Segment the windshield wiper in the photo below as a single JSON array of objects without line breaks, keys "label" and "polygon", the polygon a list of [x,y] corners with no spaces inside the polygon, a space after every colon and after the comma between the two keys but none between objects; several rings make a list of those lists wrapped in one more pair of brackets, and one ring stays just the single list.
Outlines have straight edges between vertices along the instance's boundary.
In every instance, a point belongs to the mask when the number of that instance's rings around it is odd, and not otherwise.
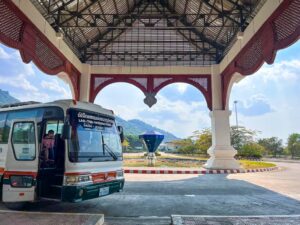
[{"label": "windshield wiper", "polygon": [[113,151],[107,144],[103,142],[104,150],[106,150],[112,158],[116,161],[118,158],[118,157]]}]

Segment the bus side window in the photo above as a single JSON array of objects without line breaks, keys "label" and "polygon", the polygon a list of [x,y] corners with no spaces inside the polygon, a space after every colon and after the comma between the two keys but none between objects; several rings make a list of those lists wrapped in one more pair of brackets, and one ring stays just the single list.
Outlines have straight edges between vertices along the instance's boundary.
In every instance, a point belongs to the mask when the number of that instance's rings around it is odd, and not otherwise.
[{"label": "bus side window", "polygon": [[63,121],[61,120],[48,120],[47,123],[46,127],[45,134],[47,134],[49,130],[53,130],[55,134],[61,134],[62,132],[63,125]]},{"label": "bus side window", "polygon": [[12,138],[11,136],[14,153],[16,160],[26,160],[24,161],[30,160],[34,160],[36,155],[36,150],[35,152],[36,145],[35,134],[35,130],[34,123],[32,122],[17,122],[13,124]]}]

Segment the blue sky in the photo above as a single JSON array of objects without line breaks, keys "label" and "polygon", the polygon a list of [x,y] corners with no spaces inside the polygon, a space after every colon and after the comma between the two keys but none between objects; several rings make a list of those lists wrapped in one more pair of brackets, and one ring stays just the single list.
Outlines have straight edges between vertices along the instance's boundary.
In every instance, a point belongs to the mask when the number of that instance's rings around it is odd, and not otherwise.
[{"label": "blue sky", "polygon": [[[239,124],[251,129],[261,131],[258,137],[266,137],[277,136],[285,141],[289,134],[295,132],[300,133],[300,90],[299,86],[300,80],[300,41],[287,49],[278,52],[274,65],[265,65],[255,74],[245,78],[234,86],[230,98],[230,108],[233,108],[233,101],[237,100],[238,118]],[[191,135],[193,131],[210,127],[209,111],[203,96],[197,89],[192,86],[181,83],[169,85],[160,91],[157,96],[159,102],[150,109],[143,103],[144,95],[140,90],[130,84],[118,83],[106,87],[97,97],[95,103],[114,110],[116,114],[126,119],[140,119],[155,126],[169,131],[182,138]],[[23,101],[33,100],[45,102],[65,98],[71,98],[71,92],[69,86],[57,77],[43,74],[34,64],[23,64],[18,51],[6,47],[0,43],[0,89],[9,91],[11,95]],[[231,124],[235,126],[235,113],[231,117]]]}]

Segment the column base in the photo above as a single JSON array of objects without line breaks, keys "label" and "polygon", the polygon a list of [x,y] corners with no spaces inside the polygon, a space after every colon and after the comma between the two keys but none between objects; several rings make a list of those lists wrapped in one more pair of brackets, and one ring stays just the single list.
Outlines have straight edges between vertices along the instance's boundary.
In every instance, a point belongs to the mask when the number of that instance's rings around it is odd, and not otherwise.
[{"label": "column base", "polygon": [[240,169],[241,167],[239,163],[234,157],[236,155],[237,151],[231,146],[211,146],[208,151],[210,157],[204,167],[208,169]]}]

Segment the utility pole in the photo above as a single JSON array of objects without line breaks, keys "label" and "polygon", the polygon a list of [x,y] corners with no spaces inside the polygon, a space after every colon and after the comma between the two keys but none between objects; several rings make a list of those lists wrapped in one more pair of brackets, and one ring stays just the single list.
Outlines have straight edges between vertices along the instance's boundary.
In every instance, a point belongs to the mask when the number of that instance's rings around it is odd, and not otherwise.
[{"label": "utility pole", "polygon": [[237,109],[237,105],[238,101],[236,99],[234,102],[235,108],[235,112],[236,116],[235,114],[236,120],[236,127],[238,131],[238,120]]}]

